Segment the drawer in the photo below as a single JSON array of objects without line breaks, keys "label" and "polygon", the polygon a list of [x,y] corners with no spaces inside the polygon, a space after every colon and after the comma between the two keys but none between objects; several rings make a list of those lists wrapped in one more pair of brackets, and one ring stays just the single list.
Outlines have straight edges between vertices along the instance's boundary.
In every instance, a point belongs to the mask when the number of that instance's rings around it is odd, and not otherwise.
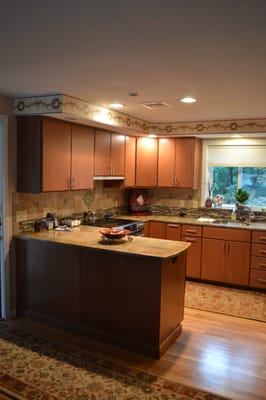
[{"label": "drawer", "polygon": [[253,231],[252,234],[252,242],[255,243],[261,243],[266,245],[266,233],[265,231],[261,231],[257,230],[259,231]]},{"label": "drawer", "polygon": [[234,228],[227,228],[207,227],[203,227],[203,237],[205,238],[218,239],[235,241],[244,242],[250,242],[251,235],[251,231],[250,230]]},{"label": "drawer", "polygon": [[251,260],[251,268],[254,269],[261,269],[266,271],[266,259],[262,257],[252,257]]},{"label": "drawer", "polygon": [[254,287],[266,289],[266,271],[251,269],[250,275],[249,286]]},{"label": "drawer", "polygon": [[190,236],[194,236],[201,237],[202,235],[202,227],[197,225],[193,225],[185,224],[187,225],[182,225],[182,235]]},{"label": "drawer", "polygon": [[266,245],[253,243],[252,246],[252,256],[262,257],[266,257]]}]

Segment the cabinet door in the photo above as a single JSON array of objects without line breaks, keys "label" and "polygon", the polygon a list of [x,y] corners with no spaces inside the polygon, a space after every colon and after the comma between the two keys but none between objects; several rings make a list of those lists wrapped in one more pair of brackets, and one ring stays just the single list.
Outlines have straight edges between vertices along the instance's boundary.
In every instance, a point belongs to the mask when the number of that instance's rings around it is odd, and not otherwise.
[{"label": "cabinet door", "polygon": [[71,154],[71,124],[66,122],[53,119],[43,119],[42,134],[42,192],[55,191],[60,191],[69,190],[70,186],[70,176]]},{"label": "cabinet door", "polygon": [[134,187],[135,185],[135,167],[136,161],[135,163],[136,153],[136,139],[137,138],[128,136],[126,137],[125,146],[125,177],[124,186],[127,187]]},{"label": "cabinet door", "polygon": [[201,277],[202,279],[211,280],[219,282],[223,282],[224,278],[224,262],[226,246],[226,242],[222,240],[208,239],[203,239],[202,248],[202,254]]},{"label": "cabinet door", "polygon": [[124,176],[125,172],[125,137],[124,135],[114,134],[115,133],[111,134],[111,161],[110,159],[111,165],[111,175],[118,176]]},{"label": "cabinet door", "polygon": [[158,222],[152,221],[150,222],[149,231],[149,237],[163,239],[167,238],[166,237],[166,224],[162,222]]},{"label": "cabinet door", "polygon": [[95,132],[95,143],[94,166],[94,175],[106,176],[110,176],[111,174],[111,133],[110,133],[106,131],[96,129]]},{"label": "cabinet door", "polygon": [[200,278],[201,276],[201,251],[202,239],[196,237],[182,236],[182,241],[191,243],[191,245],[188,250],[187,253],[187,264],[186,275],[187,277],[196,278]]},{"label": "cabinet door", "polygon": [[226,252],[224,274],[225,272],[224,282],[229,283],[243,285],[248,285],[249,279],[249,270],[250,250],[250,246],[248,243],[227,241],[226,244]]},{"label": "cabinet door", "polygon": [[84,189],[93,188],[93,169],[94,147],[94,129],[90,127],[80,125],[76,125],[72,124],[72,132],[71,173],[71,190],[77,190]]},{"label": "cabinet door", "polygon": [[136,166],[136,186],[143,187],[153,187],[157,185],[157,152],[158,144],[157,139],[152,138],[148,138],[137,138]]},{"label": "cabinet door", "polygon": [[179,241],[181,237],[181,225],[179,224],[172,224],[168,223],[166,226],[166,239],[170,240],[174,240]]},{"label": "cabinet door", "polygon": [[175,138],[160,138],[158,144],[158,187],[170,187],[175,186]]},{"label": "cabinet door", "polygon": [[193,138],[177,138],[176,141],[175,171],[176,181],[176,186],[178,187],[191,188],[195,189],[199,187],[200,183],[201,161],[201,148],[199,139]]}]

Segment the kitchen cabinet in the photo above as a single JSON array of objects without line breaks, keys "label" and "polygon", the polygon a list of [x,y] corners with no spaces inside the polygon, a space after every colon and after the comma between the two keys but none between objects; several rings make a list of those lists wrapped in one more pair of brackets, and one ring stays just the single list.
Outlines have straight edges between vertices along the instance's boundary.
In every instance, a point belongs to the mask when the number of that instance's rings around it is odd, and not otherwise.
[{"label": "kitchen cabinet", "polygon": [[166,223],[162,222],[152,221],[150,221],[149,228],[149,237],[161,239],[166,239]]},{"label": "kitchen cabinet", "polygon": [[266,289],[266,231],[256,230],[252,232],[251,262],[250,276],[249,283],[250,286],[256,288]]},{"label": "kitchen cabinet", "polygon": [[141,137],[137,138],[136,159],[136,186],[141,187],[155,187],[157,184],[157,162],[158,144],[158,140],[155,138]]},{"label": "kitchen cabinet", "polygon": [[166,226],[166,239],[170,240],[174,240],[179,241],[181,240],[181,225],[179,224],[171,223],[167,223]]},{"label": "kitchen cabinet", "polygon": [[198,189],[200,185],[201,161],[201,143],[200,139],[194,138],[160,138],[158,146],[158,187],[177,187]]},{"label": "kitchen cabinet", "polygon": [[19,117],[17,121],[17,192],[44,192],[74,190],[92,188],[93,184],[92,176],[93,168],[93,158],[94,136],[93,129],[76,125],[63,121],[50,118],[38,117]]},{"label": "kitchen cabinet", "polygon": [[124,176],[125,172],[125,137],[126,136],[98,129],[95,129],[95,134],[94,174],[96,176]]},{"label": "kitchen cabinet", "polygon": [[125,174],[124,187],[134,187],[135,185],[135,176],[136,156],[136,138],[131,136],[126,136],[125,141]]},{"label": "kitchen cabinet", "polygon": [[184,224],[186,225],[182,225],[182,234],[181,239],[182,241],[192,243],[187,252],[187,265],[186,276],[190,278],[195,278],[199,279],[201,276],[201,256],[202,238],[201,240],[202,232],[202,227],[198,225],[188,225]]},{"label": "kitchen cabinet", "polygon": [[203,227],[202,254],[201,279],[239,285],[248,285],[249,280],[250,239],[251,235],[249,230],[239,229],[222,228],[212,227]]}]

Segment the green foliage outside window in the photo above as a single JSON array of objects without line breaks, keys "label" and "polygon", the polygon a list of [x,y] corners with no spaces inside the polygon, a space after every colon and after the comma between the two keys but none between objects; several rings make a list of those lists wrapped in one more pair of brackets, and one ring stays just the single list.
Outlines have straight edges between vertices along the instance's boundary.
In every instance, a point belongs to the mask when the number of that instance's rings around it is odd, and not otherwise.
[{"label": "green foliage outside window", "polygon": [[209,167],[209,172],[213,182],[212,193],[213,196],[219,194],[224,197],[224,204],[235,204],[235,198],[234,193],[240,188],[247,191],[250,194],[246,204],[250,206],[254,206],[264,208],[266,207],[266,167],[237,167],[215,166]]}]

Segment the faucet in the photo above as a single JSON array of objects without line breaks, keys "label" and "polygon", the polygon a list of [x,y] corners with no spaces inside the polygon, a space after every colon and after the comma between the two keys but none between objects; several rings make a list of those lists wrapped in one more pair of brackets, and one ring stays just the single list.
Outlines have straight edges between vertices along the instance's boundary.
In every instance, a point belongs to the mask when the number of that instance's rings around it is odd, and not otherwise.
[{"label": "faucet", "polygon": [[245,225],[249,225],[251,221],[255,219],[255,217],[254,213],[251,208],[241,203],[237,202],[236,203],[238,219]]}]

